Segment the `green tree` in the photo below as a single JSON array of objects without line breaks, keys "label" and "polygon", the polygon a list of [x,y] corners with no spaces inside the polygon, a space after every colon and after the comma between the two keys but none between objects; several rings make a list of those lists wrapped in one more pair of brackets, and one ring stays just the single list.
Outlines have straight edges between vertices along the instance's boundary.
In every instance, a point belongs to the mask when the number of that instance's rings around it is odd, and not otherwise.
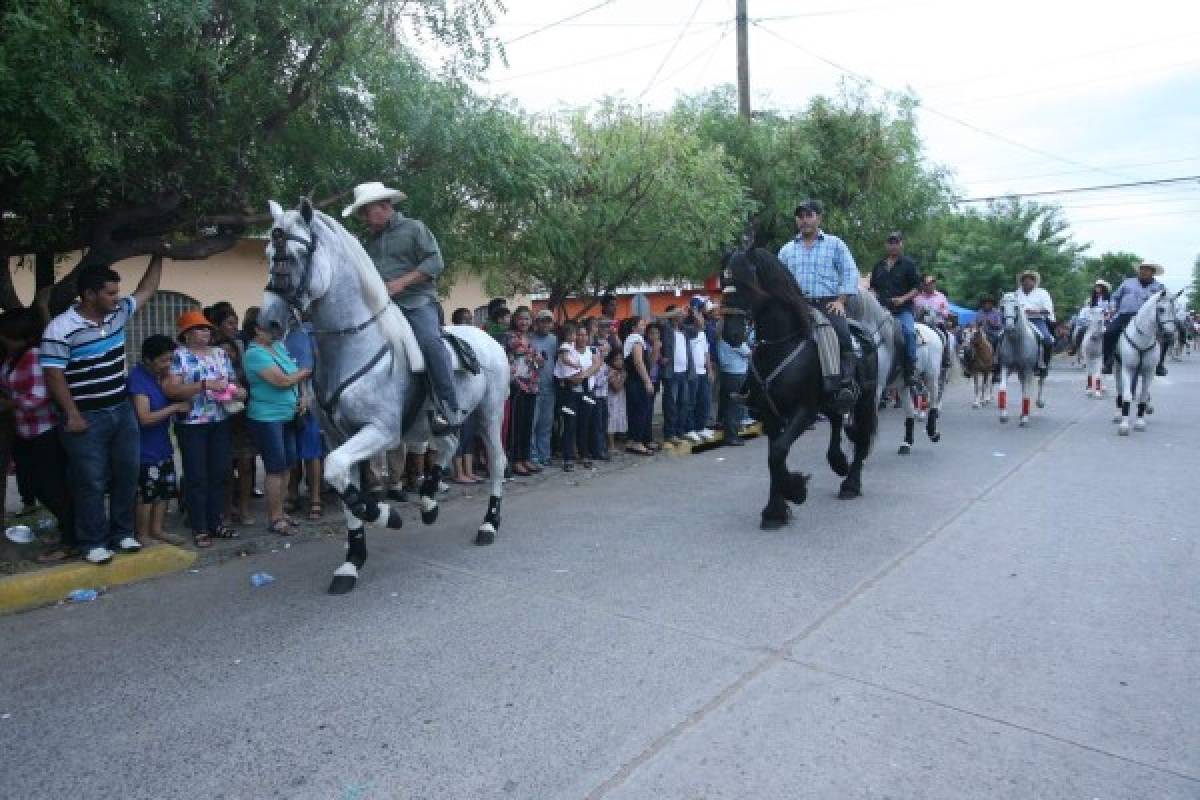
[{"label": "green tree", "polygon": [[1188,294],[1188,308],[1192,311],[1200,313],[1200,255],[1197,255],[1194,261],[1192,273],[1192,281],[1189,287]]},{"label": "green tree", "polygon": [[569,295],[595,296],[620,286],[670,278],[701,279],[717,271],[719,252],[735,239],[749,205],[721,147],[706,142],[662,117],[641,115],[624,106],[606,101],[595,113],[573,115],[560,133],[559,146],[571,154],[571,166],[546,185],[531,204],[510,250],[514,275],[549,293],[551,306],[558,308]]},{"label": "green tree", "polygon": [[[304,172],[308,154],[333,151],[369,126],[373,108],[361,88],[414,38],[434,39],[454,47],[464,67],[483,63],[500,49],[487,32],[497,0],[329,0],[319,3],[279,0],[268,7],[254,0],[93,0],[87,3],[23,0],[0,11],[0,260],[0,306],[15,305],[8,256],[35,252],[41,265],[68,251],[85,250],[84,263],[107,263],[140,254],[169,252],[175,258],[200,258],[227,248],[257,222],[265,197],[345,190],[345,184],[321,183],[333,168]],[[57,298],[59,304],[73,292],[68,280]],[[53,276],[53,269],[37,271],[40,280]]]},{"label": "green tree", "polygon": [[926,164],[910,97],[892,97],[880,105],[849,84],[837,98],[816,97],[804,111],[795,114],[759,113],[750,124],[737,116],[735,90],[728,86],[679,101],[672,113],[673,119],[705,140],[723,145],[755,204],[754,235],[758,244],[775,248],[794,235],[793,209],[800,200],[811,195],[826,204],[823,227],[845,239],[861,267],[880,257],[887,232],[901,228],[911,243],[931,218],[945,208],[949,193],[944,171]]},{"label": "green tree", "polygon": [[1051,294],[1058,317],[1065,319],[1085,300],[1090,283],[1081,255],[1086,246],[1077,244],[1070,237],[1068,225],[1057,208],[1012,199],[991,204],[988,208],[947,215],[938,224],[938,241],[930,247],[933,256],[925,267],[939,276],[948,296],[955,302],[972,308],[982,294],[1000,295],[1017,287],[1019,273],[1027,268],[1040,272],[1042,286]]},{"label": "green tree", "polygon": [[1093,284],[1097,280],[1102,279],[1108,281],[1115,291],[1122,281],[1135,274],[1137,266],[1143,261],[1142,256],[1129,252],[1119,252],[1105,252],[1099,256],[1084,259],[1082,268],[1085,275]]}]

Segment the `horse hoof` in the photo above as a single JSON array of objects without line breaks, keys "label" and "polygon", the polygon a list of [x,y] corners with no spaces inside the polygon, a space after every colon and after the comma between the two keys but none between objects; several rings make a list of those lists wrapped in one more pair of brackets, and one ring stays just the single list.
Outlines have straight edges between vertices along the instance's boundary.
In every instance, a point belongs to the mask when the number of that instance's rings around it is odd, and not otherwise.
[{"label": "horse hoof", "polygon": [[1019,427],[1026,427],[1029,422],[1029,418],[1022,416],[1019,422]]},{"label": "horse hoof", "polygon": [[474,544],[478,546],[487,546],[494,543],[496,534],[495,528],[489,523],[486,523],[479,528]]},{"label": "horse hoof", "polygon": [[1040,409],[1044,409],[1045,407],[1045,403],[1043,400],[1040,400],[1036,401],[1036,407]]},{"label": "horse hoof", "polygon": [[1145,420],[1140,419],[1135,422],[1134,426],[1134,430],[1139,431],[1145,431],[1147,426]]},{"label": "horse hoof", "polygon": [[1009,420],[1007,415],[1000,415],[999,420],[1002,424],[1006,424]]},{"label": "horse hoof", "polygon": [[928,435],[931,442],[936,443],[940,442],[941,436],[941,432],[935,432]]},{"label": "horse hoof", "polygon": [[762,517],[760,524],[760,528],[767,531],[774,530],[778,530],[784,527],[787,521],[785,519],[781,519],[774,517]]},{"label": "horse hoof", "polygon": [[862,493],[860,488],[843,485],[840,490],[838,495],[839,499],[853,499],[861,497]]},{"label": "horse hoof", "polygon": [[403,519],[400,513],[397,509],[390,507],[386,524],[387,529],[397,530],[403,528]]},{"label": "horse hoof", "polygon": [[898,449],[898,455],[909,455],[911,451],[911,445],[904,443]]},{"label": "horse hoof", "polygon": [[1153,406],[1148,405],[1146,409],[1146,414],[1150,415],[1154,413],[1154,409]]},{"label": "horse hoof", "polygon": [[1127,424],[1121,424],[1118,429],[1119,435],[1124,436],[1128,436],[1130,433],[1130,426]]},{"label": "horse hoof", "polygon": [[437,521],[439,513],[439,506],[437,502],[434,498],[423,495],[419,499],[421,507],[421,516],[422,522],[426,525],[430,525]]},{"label": "horse hoof", "polygon": [[1122,417],[1119,413],[1113,417],[1112,422],[1115,424],[1120,424],[1122,421]]},{"label": "horse hoof", "polygon": [[972,403],[972,408],[975,409],[979,409],[981,406],[981,402],[977,400]]}]

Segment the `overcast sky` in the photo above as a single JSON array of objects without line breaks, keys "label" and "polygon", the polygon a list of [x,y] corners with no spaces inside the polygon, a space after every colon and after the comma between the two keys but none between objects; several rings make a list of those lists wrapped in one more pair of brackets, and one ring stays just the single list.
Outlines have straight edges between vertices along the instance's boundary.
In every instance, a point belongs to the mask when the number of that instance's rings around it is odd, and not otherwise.
[{"label": "overcast sky", "polygon": [[[750,0],[750,74],[753,108],[799,110],[816,94],[834,94],[846,70],[870,78],[883,88],[914,90],[925,106],[918,117],[929,160],[953,169],[961,196],[971,197],[1200,175],[1200,3],[1193,0],[1011,0],[987,3],[976,0],[821,0]],[[735,80],[734,0],[504,0],[508,10],[494,30],[507,44],[509,65],[491,68],[481,91],[511,95],[530,111],[545,111],[586,105],[605,94],[620,95],[653,109],[667,109],[677,96]],[[1200,181],[1166,187],[1082,193],[1049,198],[1062,204],[1077,241],[1092,244],[1092,253],[1128,249],[1166,265],[1168,285],[1184,286],[1200,247]],[[581,16],[538,32],[540,28],[580,12]]]}]

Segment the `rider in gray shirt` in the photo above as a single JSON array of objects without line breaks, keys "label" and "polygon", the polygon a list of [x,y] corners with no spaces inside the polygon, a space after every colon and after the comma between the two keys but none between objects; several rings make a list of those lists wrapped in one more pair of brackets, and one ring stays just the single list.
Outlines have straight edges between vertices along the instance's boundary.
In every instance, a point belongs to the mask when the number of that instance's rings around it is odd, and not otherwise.
[{"label": "rider in gray shirt", "polygon": [[353,204],[344,209],[343,216],[355,215],[366,224],[370,231],[365,247],[386,284],[389,294],[408,319],[426,362],[426,369],[435,397],[434,434],[444,433],[456,422],[459,412],[450,359],[442,340],[437,299],[437,278],[445,269],[437,241],[424,223],[404,216],[393,208],[392,202],[407,196],[376,181],[355,186]]}]

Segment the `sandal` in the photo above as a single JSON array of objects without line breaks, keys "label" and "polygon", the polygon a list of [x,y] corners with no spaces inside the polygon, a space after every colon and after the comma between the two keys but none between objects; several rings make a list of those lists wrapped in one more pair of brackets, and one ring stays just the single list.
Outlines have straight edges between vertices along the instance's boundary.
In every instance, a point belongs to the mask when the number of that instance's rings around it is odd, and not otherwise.
[{"label": "sandal", "polygon": [[320,521],[323,517],[323,505],[319,502],[313,502],[310,506],[307,516],[307,519],[311,521]]},{"label": "sandal", "polygon": [[56,548],[46,551],[38,555],[34,559],[36,563],[43,564],[49,564],[58,563],[71,559],[72,555],[69,548]]},{"label": "sandal", "polygon": [[528,477],[534,474],[523,467],[516,466],[512,468],[512,472],[516,475],[522,477]]},{"label": "sandal", "polygon": [[213,543],[208,533],[193,533],[192,536],[194,546],[198,549],[204,549],[212,547]]},{"label": "sandal", "polygon": [[233,528],[227,525],[221,524],[219,527],[208,534],[213,538],[220,539],[235,539],[239,538],[238,532]]},{"label": "sandal", "polygon": [[287,519],[281,517],[271,522],[268,526],[267,530],[272,533],[282,536],[289,536],[293,535],[294,531]]}]

